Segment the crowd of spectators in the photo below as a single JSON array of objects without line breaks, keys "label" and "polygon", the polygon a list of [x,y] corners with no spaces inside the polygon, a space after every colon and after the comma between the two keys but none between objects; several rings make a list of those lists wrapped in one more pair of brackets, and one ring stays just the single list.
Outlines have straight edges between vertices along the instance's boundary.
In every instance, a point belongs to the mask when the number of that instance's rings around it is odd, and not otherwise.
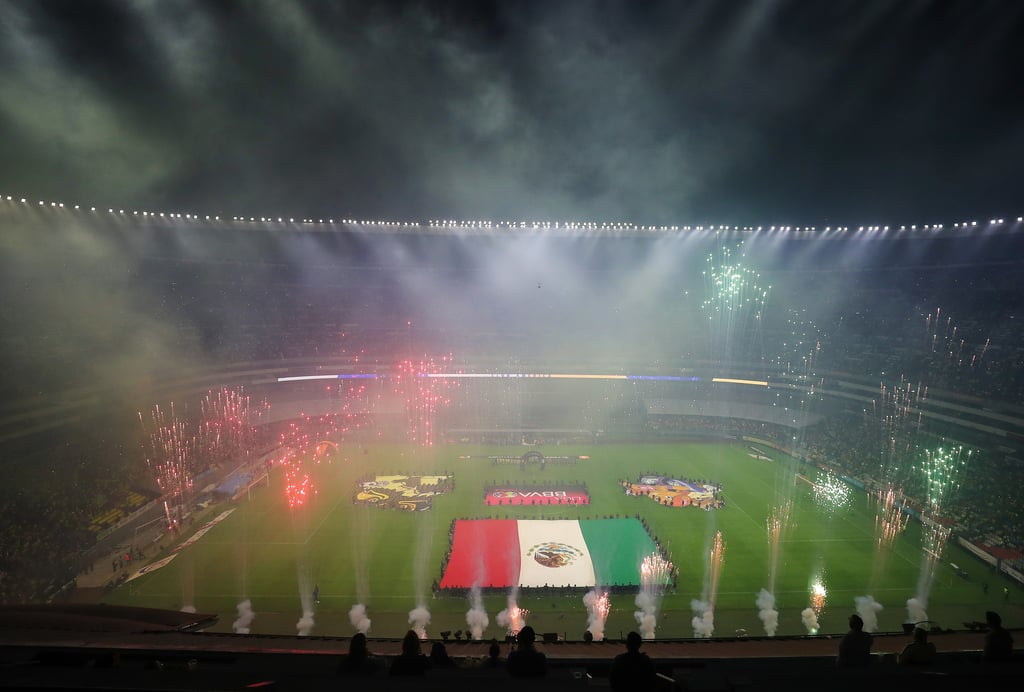
[{"label": "crowd of spectators", "polygon": [[[990,448],[974,454],[960,471],[960,477],[940,508],[941,518],[952,524],[957,535],[970,541],[1020,552],[1024,550],[1024,465]],[[807,431],[804,439],[806,461],[863,482],[870,488],[890,482],[900,487],[912,506],[922,507],[928,494],[923,475],[915,470],[915,456],[923,453],[914,448],[892,449],[873,421],[851,417],[834,417]]]}]

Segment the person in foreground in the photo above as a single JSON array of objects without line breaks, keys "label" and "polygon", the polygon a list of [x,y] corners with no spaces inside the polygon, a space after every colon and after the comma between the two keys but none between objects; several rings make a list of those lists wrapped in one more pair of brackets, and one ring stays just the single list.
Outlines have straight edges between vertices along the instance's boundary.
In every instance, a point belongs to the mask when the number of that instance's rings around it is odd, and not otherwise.
[{"label": "person in foreground", "polygon": [[1011,660],[1013,655],[1013,638],[1007,630],[1002,627],[1001,616],[993,611],[986,611],[985,616],[989,630],[985,636],[983,654],[983,660],[987,662],[1003,662]]},{"label": "person in foreground", "polygon": [[532,627],[527,625],[520,630],[517,636],[517,648],[509,654],[506,666],[508,673],[515,677],[538,677],[546,675],[546,656],[535,648],[535,633]]},{"label": "person in foreground", "polygon": [[403,637],[401,654],[392,661],[390,672],[391,676],[419,676],[424,674],[431,666],[429,659],[420,652],[420,640],[416,633],[411,630]]},{"label": "person in foreground", "polygon": [[863,631],[863,620],[858,614],[852,614],[849,619],[850,630],[840,640],[837,662],[838,667],[863,667],[869,665],[873,638],[871,634]]},{"label": "person in foreground", "polygon": [[897,663],[905,665],[924,665],[932,662],[936,654],[936,648],[934,643],[928,641],[928,631],[922,627],[915,627],[913,634],[913,640],[904,647],[897,657]]},{"label": "person in foreground", "polygon": [[626,639],[626,652],[616,656],[613,660],[609,676],[611,689],[616,691],[631,690],[651,690],[657,681],[653,662],[646,654],[640,651],[642,640],[640,635],[634,631],[630,631]]},{"label": "person in foreground", "polygon": [[383,668],[382,662],[376,657],[369,653],[367,645],[367,636],[361,632],[354,635],[350,642],[348,655],[342,659],[338,669],[338,674],[345,676],[362,676],[371,675]]}]

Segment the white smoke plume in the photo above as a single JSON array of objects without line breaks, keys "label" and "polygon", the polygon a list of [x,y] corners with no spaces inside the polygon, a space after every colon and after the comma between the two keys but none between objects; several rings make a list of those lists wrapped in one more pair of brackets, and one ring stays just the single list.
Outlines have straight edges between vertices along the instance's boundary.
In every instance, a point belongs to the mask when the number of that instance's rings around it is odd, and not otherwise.
[{"label": "white smoke plume", "polygon": [[299,636],[308,636],[311,632],[314,626],[314,604],[311,590],[313,586],[310,576],[307,570],[300,564],[298,567],[298,582],[300,601],[302,608],[302,615],[296,624],[297,631]]},{"label": "white smoke plume", "polygon": [[369,632],[371,625],[371,620],[367,617],[366,606],[361,604],[354,604],[349,612],[350,621],[353,627],[357,632],[365,634]]},{"label": "white smoke plume", "polygon": [[775,598],[773,594],[762,588],[758,594],[755,602],[758,609],[758,613],[759,617],[763,623],[766,634],[770,637],[775,636],[778,625],[778,612],[775,606]]},{"label": "white smoke plume", "polygon": [[606,591],[605,592],[592,589],[583,596],[583,602],[586,607],[588,612],[587,623],[587,630],[592,634],[595,641],[603,641],[604,637],[605,624],[608,614],[610,605]]},{"label": "white smoke plume", "polygon": [[481,593],[478,586],[474,586],[471,590],[470,595],[470,601],[471,605],[470,609],[466,614],[466,621],[470,631],[473,640],[482,640],[484,632],[489,624],[489,619],[484,608]]},{"label": "white smoke plume", "polygon": [[813,608],[807,606],[801,613],[801,619],[806,629],[809,634],[817,634],[819,627],[818,617]]},{"label": "white smoke plume", "polygon": [[634,612],[634,616],[638,624],[639,633],[643,639],[654,639],[657,622],[658,600],[657,596],[642,590],[637,595],[635,599],[635,605],[640,609]]},{"label": "white smoke plume", "polygon": [[314,620],[314,613],[310,610],[306,610],[296,624],[297,632],[298,636],[307,636],[311,633],[315,623]]},{"label": "white smoke plume", "polygon": [[197,612],[195,605],[186,605],[181,608],[181,612],[193,614]]},{"label": "white smoke plume", "polygon": [[255,613],[252,609],[250,600],[246,599],[237,604],[237,618],[233,623],[232,627],[234,632],[240,634],[249,634],[251,624],[255,618]]},{"label": "white smoke plume", "polygon": [[908,622],[913,623],[928,621],[928,616],[926,611],[927,605],[927,600],[919,597],[913,597],[907,600],[906,605],[908,616]]},{"label": "white smoke plume", "polygon": [[425,606],[420,605],[409,612],[408,621],[412,629],[420,639],[426,639],[427,635],[426,628],[429,624],[431,620],[431,614]]},{"label": "white smoke plume", "polygon": [[862,619],[864,623],[864,631],[871,633],[878,629],[878,614],[884,607],[874,599],[871,595],[855,597],[855,605],[856,611]]},{"label": "white smoke plume", "polygon": [[696,614],[692,619],[692,625],[695,633],[695,637],[702,638],[711,638],[714,630],[714,619],[713,606],[708,602],[693,599],[691,602],[691,608]]}]

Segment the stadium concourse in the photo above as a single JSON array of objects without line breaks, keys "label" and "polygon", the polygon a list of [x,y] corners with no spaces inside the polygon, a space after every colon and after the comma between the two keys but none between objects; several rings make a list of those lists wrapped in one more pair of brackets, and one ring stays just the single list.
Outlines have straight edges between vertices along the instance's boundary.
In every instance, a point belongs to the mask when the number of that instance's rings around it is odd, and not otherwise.
[{"label": "stadium concourse", "polygon": [[[339,678],[339,665],[348,651],[349,639],[325,637],[215,635],[185,630],[203,626],[214,616],[134,608],[70,606],[6,607],[0,611],[0,661],[4,665],[0,688],[121,689],[247,689],[326,690],[356,682]],[[740,637],[710,641],[648,641],[641,647],[653,660],[659,676],[657,689],[722,690],[891,688],[961,689],[967,685],[1014,689],[1024,680],[1024,662],[1019,652],[1009,663],[982,662],[983,631],[933,631],[931,638],[939,652],[934,662],[922,667],[896,665],[896,654],[912,639],[904,633],[875,634],[871,665],[862,669],[837,669],[838,635],[771,639]],[[379,689],[461,689],[482,684],[491,689],[520,689],[524,681],[511,677],[501,664],[496,668],[483,665],[489,642],[443,641],[455,666],[429,670],[424,676],[410,680],[391,678],[384,669],[359,680]],[[529,682],[532,689],[561,689],[566,686],[607,686],[611,660],[625,648],[620,640],[594,643],[562,641],[548,632],[537,645],[548,659],[547,675]],[[399,639],[370,640],[370,649],[385,667],[402,651]],[[512,651],[513,643],[500,643],[502,661]]]}]

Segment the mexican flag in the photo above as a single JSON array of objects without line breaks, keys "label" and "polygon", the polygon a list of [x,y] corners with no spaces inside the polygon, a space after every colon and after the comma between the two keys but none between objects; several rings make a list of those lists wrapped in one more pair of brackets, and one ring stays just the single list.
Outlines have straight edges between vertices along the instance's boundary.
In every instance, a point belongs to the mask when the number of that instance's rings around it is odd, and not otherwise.
[{"label": "mexican flag", "polygon": [[450,558],[440,584],[441,588],[502,587],[591,587],[597,585],[640,585],[639,566],[644,557],[656,550],[653,540],[637,519],[601,519],[596,520],[460,520],[456,522]]}]

